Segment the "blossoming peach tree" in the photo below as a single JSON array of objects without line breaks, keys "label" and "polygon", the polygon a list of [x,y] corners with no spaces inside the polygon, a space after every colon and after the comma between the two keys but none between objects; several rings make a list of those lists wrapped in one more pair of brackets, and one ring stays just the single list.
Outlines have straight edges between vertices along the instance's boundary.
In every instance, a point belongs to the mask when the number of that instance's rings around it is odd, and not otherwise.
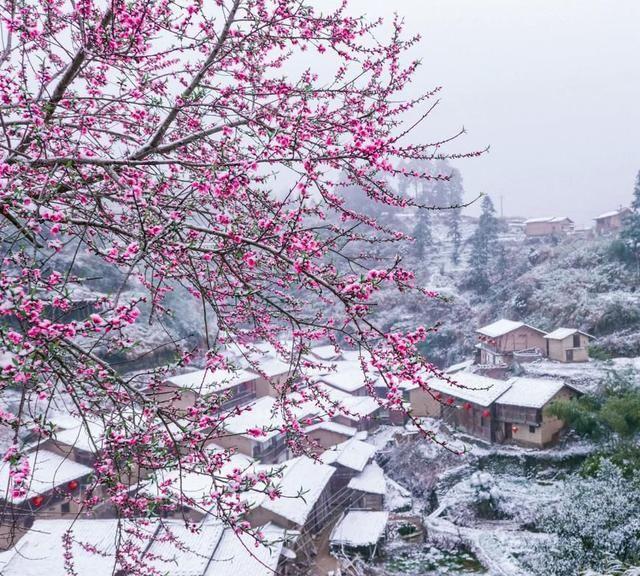
[{"label": "blossoming peach tree", "polygon": [[[349,15],[347,1],[323,11],[307,0],[74,0],[1,0],[0,107],[0,222],[2,269],[0,276],[0,342],[2,394],[18,397],[17,409],[1,408],[0,421],[11,444],[3,459],[12,471],[4,502],[27,493],[30,473],[21,440],[28,431],[39,443],[56,434],[50,415],[61,405],[85,422],[95,449],[95,473],[82,496],[72,495],[82,512],[109,507],[120,517],[142,518],[161,507],[178,511],[190,499],[168,481],[160,486],[161,498],[130,489],[160,470],[196,470],[212,479],[216,487],[198,504],[234,528],[261,538],[244,520],[248,490],[279,495],[268,474],[236,469],[223,475],[231,450],[209,451],[204,447],[225,434],[225,419],[248,408],[225,412],[220,407],[225,395],[200,397],[188,410],[157,401],[151,392],[166,378],[168,368],[125,374],[109,363],[105,350],[136,349],[131,333],[140,323],[160,323],[171,312],[167,297],[181,289],[209,321],[202,358],[210,372],[233,369],[228,352],[232,349],[253,364],[257,343],[268,342],[293,368],[277,399],[290,449],[297,454],[309,448],[296,407],[311,400],[320,407],[314,419],[329,418],[342,408],[313,384],[309,346],[327,341],[359,350],[371,392],[374,378],[384,383],[387,393],[377,400],[386,409],[402,409],[402,382],[414,382],[428,391],[428,378],[438,371],[417,353],[416,345],[428,337],[429,328],[387,333],[376,322],[376,298],[381,290],[420,291],[425,298],[437,296],[415,285],[413,274],[397,260],[371,260],[375,246],[408,240],[391,225],[352,209],[347,192],[357,186],[374,204],[421,209],[416,200],[394,192],[400,178],[448,179],[448,174],[419,173],[394,168],[404,160],[443,158],[441,142],[416,144],[409,134],[430,114],[435,91],[408,100],[406,90],[419,63],[403,59],[418,39],[403,37],[401,20],[395,19],[387,35],[380,23]],[[91,296],[90,279],[76,265],[82,257],[98,264],[103,273],[130,287]],[[186,365],[201,352],[182,347],[177,365]],[[74,295],[83,290],[91,306],[76,308]],[[100,439],[91,435],[91,423],[101,424]],[[136,561],[120,558],[133,571]]]}]

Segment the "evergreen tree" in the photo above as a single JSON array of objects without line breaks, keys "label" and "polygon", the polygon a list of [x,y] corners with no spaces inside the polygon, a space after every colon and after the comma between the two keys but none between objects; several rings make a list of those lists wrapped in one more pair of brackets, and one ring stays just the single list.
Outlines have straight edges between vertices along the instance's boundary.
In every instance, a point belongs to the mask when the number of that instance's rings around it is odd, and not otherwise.
[{"label": "evergreen tree", "polygon": [[452,208],[449,213],[448,223],[449,229],[448,235],[452,242],[451,262],[456,265],[460,262],[460,256],[462,237],[460,228],[461,218],[461,210],[458,208]]},{"label": "evergreen tree", "polygon": [[426,209],[420,209],[417,211],[416,222],[413,233],[415,241],[414,245],[416,257],[420,259],[424,258],[426,249],[433,244],[433,239],[431,229],[431,219],[430,210]]},{"label": "evergreen tree", "polygon": [[631,254],[636,264],[636,270],[640,275],[640,172],[639,170],[636,180],[634,188],[633,200],[631,206],[632,212],[625,218],[624,227],[621,233],[621,238],[626,248]]},{"label": "evergreen tree", "polygon": [[490,272],[496,249],[498,230],[498,221],[495,215],[495,209],[492,201],[489,196],[484,196],[482,203],[482,212],[478,222],[478,226],[471,239],[470,273],[469,280],[469,284],[479,293],[486,293],[490,287]]},{"label": "evergreen tree", "polygon": [[[457,265],[460,259],[460,255],[462,238],[460,227],[461,223],[461,208],[453,208],[448,211],[447,219],[448,229],[448,237],[451,239],[453,246],[451,257],[452,262]],[[448,184],[448,204],[453,207],[462,205],[464,191],[462,183],[462,179],[459,171],[455,168],[451,174],[451,178]]]}]

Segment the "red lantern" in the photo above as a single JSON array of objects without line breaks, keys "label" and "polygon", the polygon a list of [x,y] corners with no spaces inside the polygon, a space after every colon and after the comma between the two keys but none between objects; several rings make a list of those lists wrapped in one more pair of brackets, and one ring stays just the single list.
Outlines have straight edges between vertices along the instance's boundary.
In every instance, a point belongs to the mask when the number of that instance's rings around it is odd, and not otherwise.
[{"label": "red lantern", "polygon": [[448,405],[452,405],[454,402],[454,398],[450,397],[446,400],[446,402]]},{"label": "red lantern", "polygon": [[39,507],[43,504],[44,500],[44,497],[40,495],[36,495],[38,496],[33,497],[31,501],[32,503],[35,507]]},{"label": "red lantern", "polygon": [[512,431],[515,433],[517,433],[519,429],[516,425],[512,426]]},{"label": "red lantern", "polygon": [[467,402],[466,401],[463,405],[463,408],[468,411],[471,410],[472,406],[471,403]]},{"label": "red lantern", "polygon": [[74,480],[73,480],[69,482],[68,485],[69,490],[73,491],[73,490],[77,489],[79,485],[78,481]]},{"label": "red lantern", "polygon": [[482,413],[482,417],[487,418],[491,416],[491,414],[489,410],[485,409]]}]

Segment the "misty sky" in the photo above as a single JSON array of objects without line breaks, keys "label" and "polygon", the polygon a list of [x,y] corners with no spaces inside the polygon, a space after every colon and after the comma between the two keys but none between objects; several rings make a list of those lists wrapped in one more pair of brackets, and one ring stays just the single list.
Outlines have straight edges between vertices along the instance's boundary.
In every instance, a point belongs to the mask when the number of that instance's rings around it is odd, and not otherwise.
[{"label": "misty sky", "polygon": [[372,16],[392,16],[394,10],[406,16],[407,32],[418,32],[424,37],[414,56],[423,58],[423,65],[418,73],[416,90],[425,91],[436,85],[443,85],[442,100],[436,116],[424,125],[425,139],[431,141],[465,126],[469,134],[455,146],[462,151],[492,146],[488,155],[456,163],[462,172],[468,197],[482,190],[492,195],[499,210],[499,198],[503,195],[505,215],[541,216],[560,214],[572,217],[580,225],[589,225],[595,215],[630,202],[635,176],[640,168],[640,0],[353,0],[353,10],[365,12]]}]

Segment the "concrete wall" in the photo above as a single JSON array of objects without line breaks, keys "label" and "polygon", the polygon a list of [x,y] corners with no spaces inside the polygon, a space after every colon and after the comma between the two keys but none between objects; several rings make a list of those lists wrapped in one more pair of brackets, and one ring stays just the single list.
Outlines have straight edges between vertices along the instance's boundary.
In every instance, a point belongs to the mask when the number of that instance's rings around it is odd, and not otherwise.
[{"label": "concrete wall", "polygon": [[[580,346],[575,349],[572,335],[562,340],[553,340],[547,339],[547,343],[548,349],[547,354],[550,359],[562,362],[585,362],[589,360],[588,353],[589,338],[583,334],[579,334]],[[567,351],[572,351],[573,359],[569,360],[567,356]]]},{"label": "concrete wall", "polygon": [[260,398],[266,396],[277,397],[285,385],[286,387],[287,379],[289,378],[290,372],[286,372],[286,373],[275,376],[269,379],[259,376],[255,382],[256,390],[256,397]]},{"label": "concrete wall", "polygon": [[152,390],[147,391],[147,395],[160,405],[165,406],[170,405],[180,411],[185,411],[195,404],[197,396],[196,392],[192,390],[179,389],[174,386],[162,384],[156,387]]},{"label": "concrete wall", "polygon": [[318,429],[308,433],[308,437],[319,444],[322,449],[325,450],[343,442],[351,438],[349,435],[329,430]]},{"label": "concrete wall", "polygon": [[243,436],[234,435],[224,436],[213,437],[210,442],[218,445],[224,448],[237,449],[237,451],[248,456],[253,457],[253,448],[256,444],[256,440]]},{"label": "concrete wall", "polygon": [[419,387],[410,391],[409,396],[409,403],[410,401],[412,415],[416,417],[441,417],[442,405],[429,394]]}]

